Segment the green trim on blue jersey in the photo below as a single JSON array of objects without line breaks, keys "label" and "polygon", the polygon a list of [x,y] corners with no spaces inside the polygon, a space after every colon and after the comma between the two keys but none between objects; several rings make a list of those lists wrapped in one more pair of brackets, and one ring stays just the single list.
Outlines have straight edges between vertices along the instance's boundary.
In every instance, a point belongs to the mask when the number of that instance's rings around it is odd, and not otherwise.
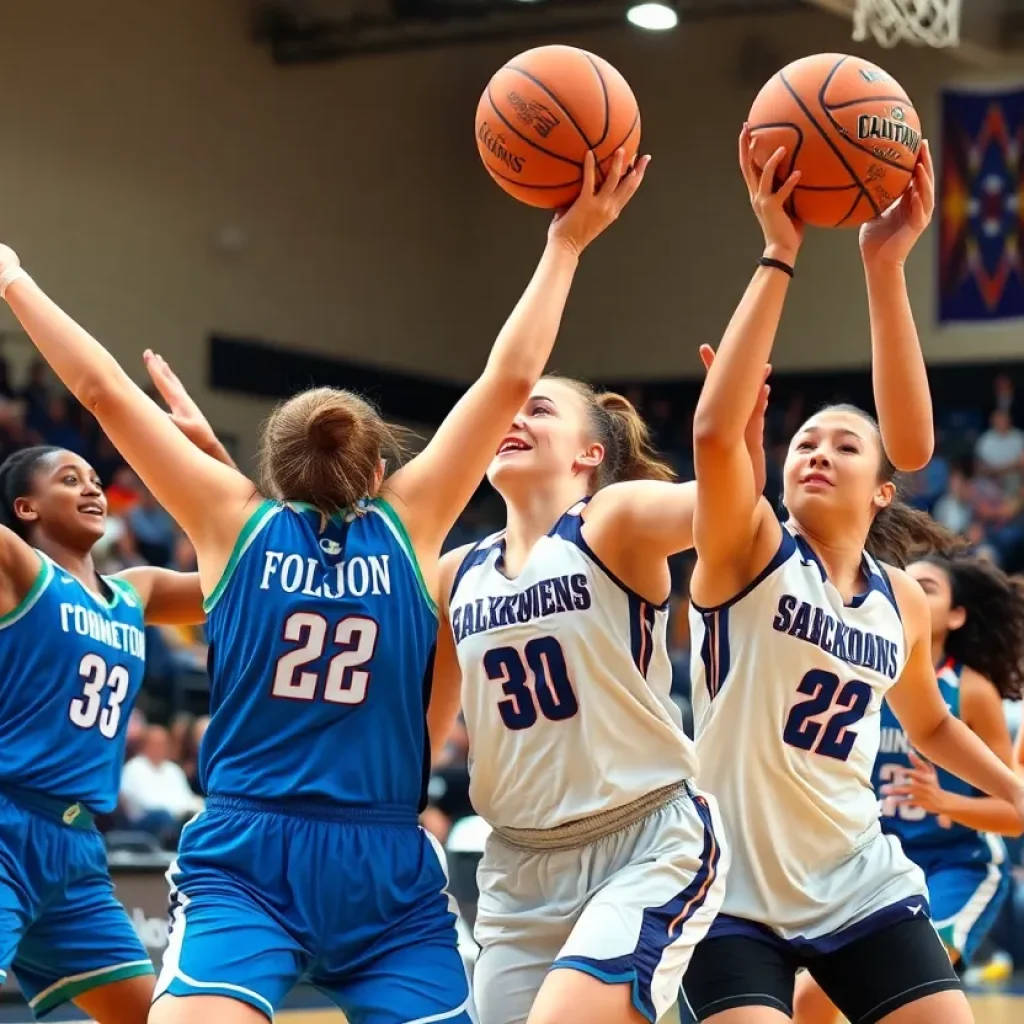
[{"label": "green trim on blue jersey", "polygon": [[429,609],[435,617],[439,616],[438,606],[429,591],[416,554],[415,549],[404,525],[394,508],[385,500],[381,498],[373,498],[370,504],[370,509],[380,515],[389,526],[407,557],[413,569],[423,597]]},{"label": "green trim on blue jersey", "polygon": [[264,499],[251,515],[240,532],[224,570],[212,593],[203,602],[204,611],[209,614],[219,600],[237,568],[241,558],[249,546],[271,517],[281,510],[282,505],[270,499]]},{"label": "green trim on blue jersey", "polygon": [[12,625],[29,612],[53,577],[54,569],[52,562],[45,556],[37,552],[40,560],[40,569],[30,589],[14,609],[0,618],[0,630]]},{"label": "green trim on blue jersey", "polygon": [[136,977],[155,974],[155,968],[150,959],[109,967],[66,978],[52,985],[30,1001],[30,1006],[36,1016],[40,1017],[63,1003],[70,1002],[86,992],[114,983]]}]

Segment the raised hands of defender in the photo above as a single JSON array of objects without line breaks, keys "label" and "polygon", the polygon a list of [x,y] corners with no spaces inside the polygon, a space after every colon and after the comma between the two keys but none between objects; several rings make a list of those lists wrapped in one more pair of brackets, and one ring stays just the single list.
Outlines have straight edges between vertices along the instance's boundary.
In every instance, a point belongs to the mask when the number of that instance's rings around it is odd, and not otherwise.
[{"label": "raised hands of defender", "polygon": [[187,438],[200,449],[212,454],[220,450],[221,445],[211,425],[163,357],[147,349],[143,356],[146,367],[155,386],[167,405],[169,418]]},{"label": "raised hands of defender", "polygon": [[910,184],[899,200],[891,205],[882,215],[861,226],[860,233],[860,246],[864,263],[883,262],[902,265],[931,220],[935,203],[935,182],[934,167],[928,141],[923,140],[921,153]]},{"label": "raised hands of defender", "polygon": [[615,220],[640,186],[651,156],[640,156],[631,167],[627,167],[625,151],[620,149],[615,152],[607,177],[599,187],[596,183],[597,173],[593,152],[588,152],[584,159],[582,191],[579,197],[568,207],[557,212],[549,230],[549,237],[563,243],[574,252],[577,256]]},{"label": "raised hands of defender", "polygon": [[[758,452],[763,452],[765,417],[771,388],[768,380],[772,369],[771,364],[766,364],[764,369],[763,384],[757,403],[748,421],[744,436],[747,449],[753,455]],[[714,349],[709,344],[702,344],[699,349],[699,355],[706,371],[710,369],[715,357]]]},{"label": "raised hands of defender", "polygon": [[779,187],[775,187],[777,172],[786,154],[785,148],[778,148],[766,162],[763,169],[758,169],[753,158],[754,140],[746,123],[739,136],[739,162],[752,207],[762,228],[766,245],[765,255],[792,265],[802,242],[804,226],[787,213],[785,206],[800,179],[800,171],[794,171]]}]

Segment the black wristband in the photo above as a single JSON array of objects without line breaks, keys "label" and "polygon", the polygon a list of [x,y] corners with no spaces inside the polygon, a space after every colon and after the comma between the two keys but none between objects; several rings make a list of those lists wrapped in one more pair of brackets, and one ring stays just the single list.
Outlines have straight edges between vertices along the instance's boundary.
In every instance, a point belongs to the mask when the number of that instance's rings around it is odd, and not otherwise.
[{"label": "black wristband", "polygon": [[761,266],[780,270],[791,278],[795,275],[794,267],[782,261],[763,256],[758,259],[758,264]]}]

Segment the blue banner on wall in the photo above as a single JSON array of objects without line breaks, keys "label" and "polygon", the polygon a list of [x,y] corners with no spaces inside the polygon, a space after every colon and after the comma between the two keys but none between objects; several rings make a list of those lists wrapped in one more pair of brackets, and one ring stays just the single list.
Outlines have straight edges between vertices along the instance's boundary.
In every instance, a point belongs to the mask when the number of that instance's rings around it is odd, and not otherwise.
[{"label": "blue banner on wall", "polygon": [[1024,88],[1010,91],[989,92],[948,90],[942,95],[942,147],[938,189],[939,273],[939,320],[943,322],[991,322],[1024,316],[1024,277],[1021,264],[1024,233]]}]

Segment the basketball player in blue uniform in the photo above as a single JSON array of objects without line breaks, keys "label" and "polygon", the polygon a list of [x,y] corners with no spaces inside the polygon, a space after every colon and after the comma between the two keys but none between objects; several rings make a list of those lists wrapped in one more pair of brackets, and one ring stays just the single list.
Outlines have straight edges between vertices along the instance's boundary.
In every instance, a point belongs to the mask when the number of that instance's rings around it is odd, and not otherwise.
[{"label": "basketball player in blue uniform", "polygon": [[171,869],[173,926],[150,1020],[156,1024],[232,1024],[271,1017],[295,983],[305,976],[331,996],[355,1024],[468,1023],[472,999],[456,942],[455,917],[440,849],[418,826],[428,759],[425,716],[437,630],[438,557],[442,541],[479,484],[503,434],[544,369],[581,251],[614,220],[642,181],[646,157],[627,173],[620,150],[605,183],[597,190],[593,158],[587,158],[581,199],[554,220],[538,270],[497,341],[484,370],[420,455],[385,478],[385,458],[397,455],[397,433],[358,395],[324,387],[300,394],[277,409],[264,428],[260,487],[188,445],[100,345],[65,315],[24,274],[11,250],[0,250],[0,289],[43,356],[96,417],[119,450],[189,535],[197,552],[211,636],[211,720],[200,753],[200,773],[208,808],[183,831],[177,863]]},{"label": "basketball player in blue uniform", "polygon": [[[117,802],[128,720],[143,678],[146,623],[196,623],[205,620],[198,576],[146,566],[105,578],[96,572],[90,552],[104,534],[107,502],[95,471],[77,454],[55,447],[32,447],[13,454],[0,466],[0,905],[0,981],[13,966],[22,992],[38,1018],[71,1000],[101,1024],[143,1024],[153,992],[153,965],[114,892],[102,837],[94,826],[94,814],[113,812]],[[179,420],[188,403],[174,403],[171,416],[192,440],[213,452],[218,443],[198,410]]]},{"label": "basketball player in blue uniform", "polygon": [[[1011,889],[1011,877],[1002,835],[1019,836],[1023,826],[1011,804],[985,796],[955,776],[920,759],[910,747],[904,731],[887,703],[881,711],[881,742],[872,777],[880,802],[882,830],[898,837],[905,852],[924,871],[933,921],[955,965],[968,967],[982,939],[991,928]],[[1014,759],[1002,701],[1020,699],[1024,661],[1024,596],[1018,583],[985,561],[961,555],[954,557],[933,555],[908,565],[907,572],[919,582],[927,597],[931,613],[932,651],[940,693],[953,714],[965,722],[1000,758],[1013,765]],[[795,1019],[800,1024],[834,1024],[837,1010],[808,975],[798,983]]]},{"label": "basketball player in blue uniform", "polygon": [[881,560],[904,562],[908,545],[944,536],[939,527],[896,501],[892,470],[873,419],[853,407],[830,407],[810,418],[793,438],[786,461],[784,496],[790,520],[783,526],[766,500],[753,497],[753,467],[744,443],[744,427],[758,396],[802,238],[783,206],[800,175],[774,188],[781,148],[759,173],[753,165],[747,128],[739,139],[741,169],[765,237],[765,254],[727,329],[701,394],[693,423],[697,482],[694,537],[698,560],[691,580],[694,708],[700,784],[717,795],[728,834],[736,837],[723,911],[694,953],[683,989],[698,1021],[716,1024],[772,1024],[792,1018],[795,973],[805,966],[854,1024],[968,1024],[973,1017],[930,917],[923,873],[881,829],[870,777],[879,745],[881,704],[887,698],[915,750],[1012,807],[1024,819],[1024,783],[944,704],[934,676],[928,603],[917,581]]}]

